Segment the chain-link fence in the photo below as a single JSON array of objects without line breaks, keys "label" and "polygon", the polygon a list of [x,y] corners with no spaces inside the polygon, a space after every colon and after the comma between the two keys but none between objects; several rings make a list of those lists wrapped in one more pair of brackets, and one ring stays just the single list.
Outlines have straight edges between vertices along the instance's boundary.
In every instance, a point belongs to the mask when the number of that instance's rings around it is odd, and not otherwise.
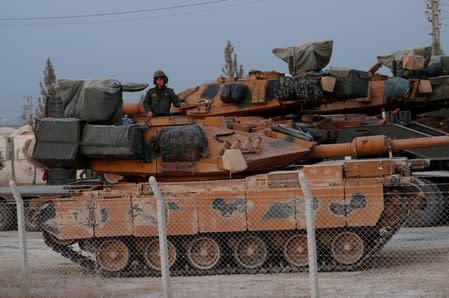
[{"label": "chain-link fence", "polygon": [[[244,179],[159,184],[164,199],[167,239],[166,246],[170,293],[175,297],[306,297],[312,296],[309,274],[309,258],[304,194],[297,179],[297,173],[276,172],[276,174],[260,175]],[[324,175],[318,179],[310,179],[315,229],[319,290],[320,296],[427,297],[449,297],[449,202],[447,194],[448,185],[443,182],[436,183],[422,178],[410,187],[385,187],[379,179],[359,179],[331,186]],[[167,293],[161,278],[161,258],[159,240],[157,198],[148,184],[124,184],[119,187],[94,191],[74,192],[71,197],[48,200],[40,199],[26,204],[32,210],[30,220],[40,221],[42,232],[26,232],[27,256],[29,274],[28,293],[32,297],[63,296],[104,296],[159,297]],[[0,231],[0,296],[13,297],[23,295],[24,277],[18,230]],[[15,209],[1,208],[0,218],[16,219]]]}]

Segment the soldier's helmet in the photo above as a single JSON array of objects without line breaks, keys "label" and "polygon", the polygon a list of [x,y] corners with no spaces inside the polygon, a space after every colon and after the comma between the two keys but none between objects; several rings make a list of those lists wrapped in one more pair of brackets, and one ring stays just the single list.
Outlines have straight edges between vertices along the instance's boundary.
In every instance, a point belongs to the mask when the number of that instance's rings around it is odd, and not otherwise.
[{"label": "soldier's helmet", "polygon": [[165,71],[160,70],[156,70],[154,73],[153,78],[153,83],[155,84],[157,78],[163,78],[165,83],[166,83],[168,82],[168,78],[164,72]]}]

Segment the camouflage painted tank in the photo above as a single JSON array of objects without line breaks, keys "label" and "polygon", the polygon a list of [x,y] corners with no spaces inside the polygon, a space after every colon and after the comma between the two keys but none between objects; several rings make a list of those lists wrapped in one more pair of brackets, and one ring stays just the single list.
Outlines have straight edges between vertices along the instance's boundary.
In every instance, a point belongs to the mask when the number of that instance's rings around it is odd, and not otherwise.
[{"label": "camouflage painted tank", "polygon": [[[221,274],[291,271],[302,270],[307,267],[307,245],[305,233],[304,196],[298,181],[298,170],[288,170],[247,176],[242,179],[226,179],[206,181],[161,182],[160,187],[165,197],[168,235],[169,262],[174,274],[188,275],[197,274]],[[310,183],[312,192],[321,270],[349,270],[363,268],[373,255],[377,253],[406,220],[409,215],[425,204],[423,189],[418,180],[410,176],[411,168],[423,166],[422,162],[410,161],[405,158],[383,158],[377,159],[326,161],[302,167]],[[68,198],[39,199],[32,203],[38,214],[46,243],[56,251],[85,267],[92,269],[99,268],[103,273],[122,276],[149,274],[157,274],[160,267],[155,196],[149,191],[148,184],[142,183],[132,184],[120,183],[97,190],[74,190]],[[447,144],[449,137],[393,141],[381,136],[358,139],[351,144],[313,146],[308,152],[310,157],[349,155],[356,156],[358,152],[382,153],[387,148],[394,150],[417,146],[432,146],[435,139]],[[77,251],[72,248],[76,244],[82,251]],[[89,253],[94,253],[94,259],[88,257]],[[236,266],[224,266],[225,262]]]}]

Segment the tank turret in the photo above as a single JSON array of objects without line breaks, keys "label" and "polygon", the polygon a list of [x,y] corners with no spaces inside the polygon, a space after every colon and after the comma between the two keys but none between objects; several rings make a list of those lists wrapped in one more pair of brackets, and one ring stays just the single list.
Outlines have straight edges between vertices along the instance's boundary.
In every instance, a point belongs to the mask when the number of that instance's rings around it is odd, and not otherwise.
[{"label": "tank turret", "polygon": [[302,134],[295,136],[295,129],[269,127],[253,132],[246,132],[228,129],[224,117],[210,118],[198,124],[194,118],[184,116],[169,116],[147,119],[138,117],[136,125],[113,126],[82,124],[75,120],[42,119],[37,127],[38,131],[45,128],[43,138],[38,132],[35,154],[36,159],[47,166],[60,163],[61,157],[56,154],[46,156],[54,150],[62,151],[60,147],[56,148],[51,147],[58,141],[49,139],[48,136],[60,136],[52,131],[60,131],[63,124],[70,130],[82,132],[79,140],[73,140],[73,146],[69,146],[67,150],[72,154],[74,149],[78,149],[74,160],[67,160],[65,164],[73,166],[78,160],[88,161],[93,172],[118,175],[136,179],[146,179],[150,176],[156,176],[162,180],[209,179],[225,178],[232,174],[240,177],[251,174],[282,169],[297,162],[308,163],[321,159],[349,156],[353,157],[383,155],[390,152],[414,148],[433,147],[441,145],[449,145],[449,136],[432,137],[401,140],[394,140],[381,136],[371,136],[355,138],[351,143],[319,145],[312,141],[301,139]]}]

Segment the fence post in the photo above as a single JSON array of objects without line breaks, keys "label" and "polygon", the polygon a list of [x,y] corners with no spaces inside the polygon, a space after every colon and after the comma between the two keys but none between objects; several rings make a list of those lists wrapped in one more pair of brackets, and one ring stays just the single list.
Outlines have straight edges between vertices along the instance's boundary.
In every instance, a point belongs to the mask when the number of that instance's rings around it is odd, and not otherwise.
[{"label": "fence post", "polygon": [[15,150],[14,141],[14,137],[7,137],[8,150],[7,148],[9,159],[10,159],[11,169],[11,178],[14,182],[16,180],[15,169]]},{"label": "fence post", "polygon": [[170,298],[172,297],[170,281],[170,275],[168,263],[168,258],[167,235],[166,223],[165,212],[165,205],[164,198],[158,186],[158,184],[154,176],[149,177],[149,183],[153,193],[156,198],[158,218],[159,244],[160,249],[161,269],[161,273],[163,285],[163,294],[165,298]]},{"label": "fence post", "polygon": [[22,196],[17,192],[15,180],[11,180],[9,184],[11,192],[13,195],[16,202],[17,214],[17,220],[19,239],[19,249],[21,253],[22,264],[23,286],[23,290],[25,298],[30,296],[29,289],[29,272],[28,263],[27,248],[25,234],[24,208]]},{"label": "fence post", "polygon": [[316,249],[315,226],[315,222],[313,206],[313,197],[310,189],[310,185],[308,180],[303,171],[298,172],[298,179],[302,188],[305,201],[305,213],[306,219],[308,256],[309,264],[309,276],[311,292],[311,297],[314,298],[319,297],[319,293],[317,273],[317,256]]}]

